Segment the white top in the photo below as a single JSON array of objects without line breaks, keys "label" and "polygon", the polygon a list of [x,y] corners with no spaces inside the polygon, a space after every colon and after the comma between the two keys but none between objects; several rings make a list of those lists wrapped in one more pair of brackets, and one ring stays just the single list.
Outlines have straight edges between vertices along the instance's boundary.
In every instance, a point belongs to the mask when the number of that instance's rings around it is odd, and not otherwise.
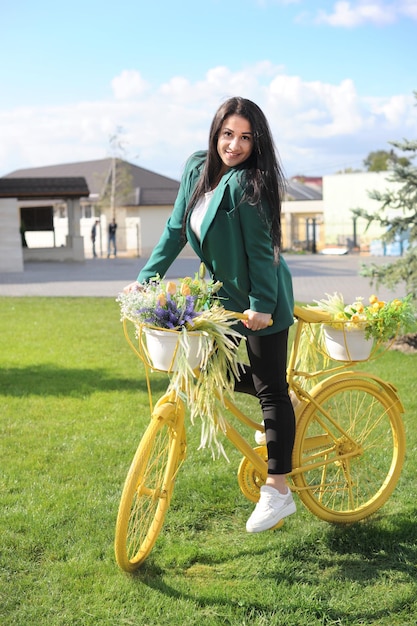
[{"label": "white top", "polygon": [[192,230],[198,239],[199,241],[201,238],[201,226],[204,218],[206,214],[212,197],[214,193],[214,189],[204,194],[204,197],[201,197],[195,206],[191,214],[190,221],[190,225]]}]

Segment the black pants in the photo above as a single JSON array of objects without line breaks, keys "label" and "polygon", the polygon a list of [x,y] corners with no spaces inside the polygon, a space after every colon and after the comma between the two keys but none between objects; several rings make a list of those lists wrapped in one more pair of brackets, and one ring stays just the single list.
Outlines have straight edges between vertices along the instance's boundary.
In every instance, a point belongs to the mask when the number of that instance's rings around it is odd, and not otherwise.
[{"label": "black pants", "polygon": [[259,400],[262,410],[265,427],[268,456],[268,474],[288,474],[292,469],[291,460],[295,434],[295,419],[293,407],[288,394],[288,386],[286,377],[288,329],[278,333],[264,336],[252,335],[247,337],[247,348],[250,366],[245,368],[241,375],[241,379],[235,383],[235,391],[255,395]]}]

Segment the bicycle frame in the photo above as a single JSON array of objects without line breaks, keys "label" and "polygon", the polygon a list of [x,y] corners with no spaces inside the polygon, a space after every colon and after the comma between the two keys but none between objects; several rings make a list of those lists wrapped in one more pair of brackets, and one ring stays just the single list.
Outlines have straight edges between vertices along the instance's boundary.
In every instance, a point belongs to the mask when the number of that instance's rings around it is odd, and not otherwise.
[{"label": "bicycle frame", "polygon": [[[312,403],[318,411],[330,422],[337,432],[337,437],[328,433],[327,440],[329,444],[338,437],[342,436],[351,443],[349,452],[338,456],[339,461],[347,460],[357,455],[360,451],[355,442],[330,415],[301,384],[298,379],[311,379],[338,373],[344,370],[344,375],[348,377],[356,374],[346,370],[352,363],[346,363],[313,372],[298,371],[295,366],[304,325],[314,323],[323,323],[329,320],[327,312],[307,310],[296,305],[294,309],[294,315],[297,321],[287,369],[287,377],[289,390],[293,392],[300,403],[295,409],[296,422],[307,403]],[[266,480],[267,472],[267,464],[252,446],[228,420],[224,417],[223,431],[224,435],[239,452],[252,463],[262,480]],[[263,426],[243,413],[230,398],[223,398],[225,407],[238,421],[254,430],[264,432]],[[133,351],[145,364],[146,378],[151,415],[153,411],[153,405],[149,369],[144,358],[143,347],[138,350],[131,340],[127,328],[125,319],[123,325],[125,337]],[[309,464],[309,469],[333,463],[334,459],[330,457],[327,461],[320,460],[315,464]],[[289,477],[302,473],[306,469],[304,466],[294,467]],[[384,381],[379,380],[382,387],[395,394],[395,390]],[[311,449],[317,448],[317,439],[311,441]],[[237,319],[244,319],[244,314],[236,314]],[[291,484],[291,490],[298,490],[295,486]],[[138,345],[142,345],[141,338]],[[323,428],[329,428],[323,424]],[[366,377],[366,373],[361,374]]]}]

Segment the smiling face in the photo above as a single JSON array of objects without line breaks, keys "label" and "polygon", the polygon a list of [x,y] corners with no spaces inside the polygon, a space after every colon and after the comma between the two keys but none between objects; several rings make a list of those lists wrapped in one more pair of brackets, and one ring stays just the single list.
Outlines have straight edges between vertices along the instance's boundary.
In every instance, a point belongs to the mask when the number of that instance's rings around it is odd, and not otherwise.
[{"label": "smiling face", "polygon": [[223,164],[221,172],[223,174],[230,168],[241,164],[248,159],[252,152],[254,143],[251,125],[247,119],[239,115],[230,115],[223,123],[219,133],[217,144],[217,150]]}]

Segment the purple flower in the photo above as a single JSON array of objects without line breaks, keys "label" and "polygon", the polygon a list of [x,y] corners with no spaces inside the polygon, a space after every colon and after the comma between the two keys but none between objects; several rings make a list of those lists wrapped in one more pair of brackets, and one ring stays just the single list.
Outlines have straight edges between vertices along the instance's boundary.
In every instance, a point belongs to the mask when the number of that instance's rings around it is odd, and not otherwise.
[{"label": "purple flower", "polygon": [[192,320],[199,314],[195,309],[195,305],[196,297],[192,295],[183,297],[183,305],[179,304],[167,293],[166,303],[162,306],[158,304],[154,307],[145,307],[137,310],[137,314],[142,318],[144,322],[163,328],[172,329],[180,328],[186,325],[193,325]]}]

